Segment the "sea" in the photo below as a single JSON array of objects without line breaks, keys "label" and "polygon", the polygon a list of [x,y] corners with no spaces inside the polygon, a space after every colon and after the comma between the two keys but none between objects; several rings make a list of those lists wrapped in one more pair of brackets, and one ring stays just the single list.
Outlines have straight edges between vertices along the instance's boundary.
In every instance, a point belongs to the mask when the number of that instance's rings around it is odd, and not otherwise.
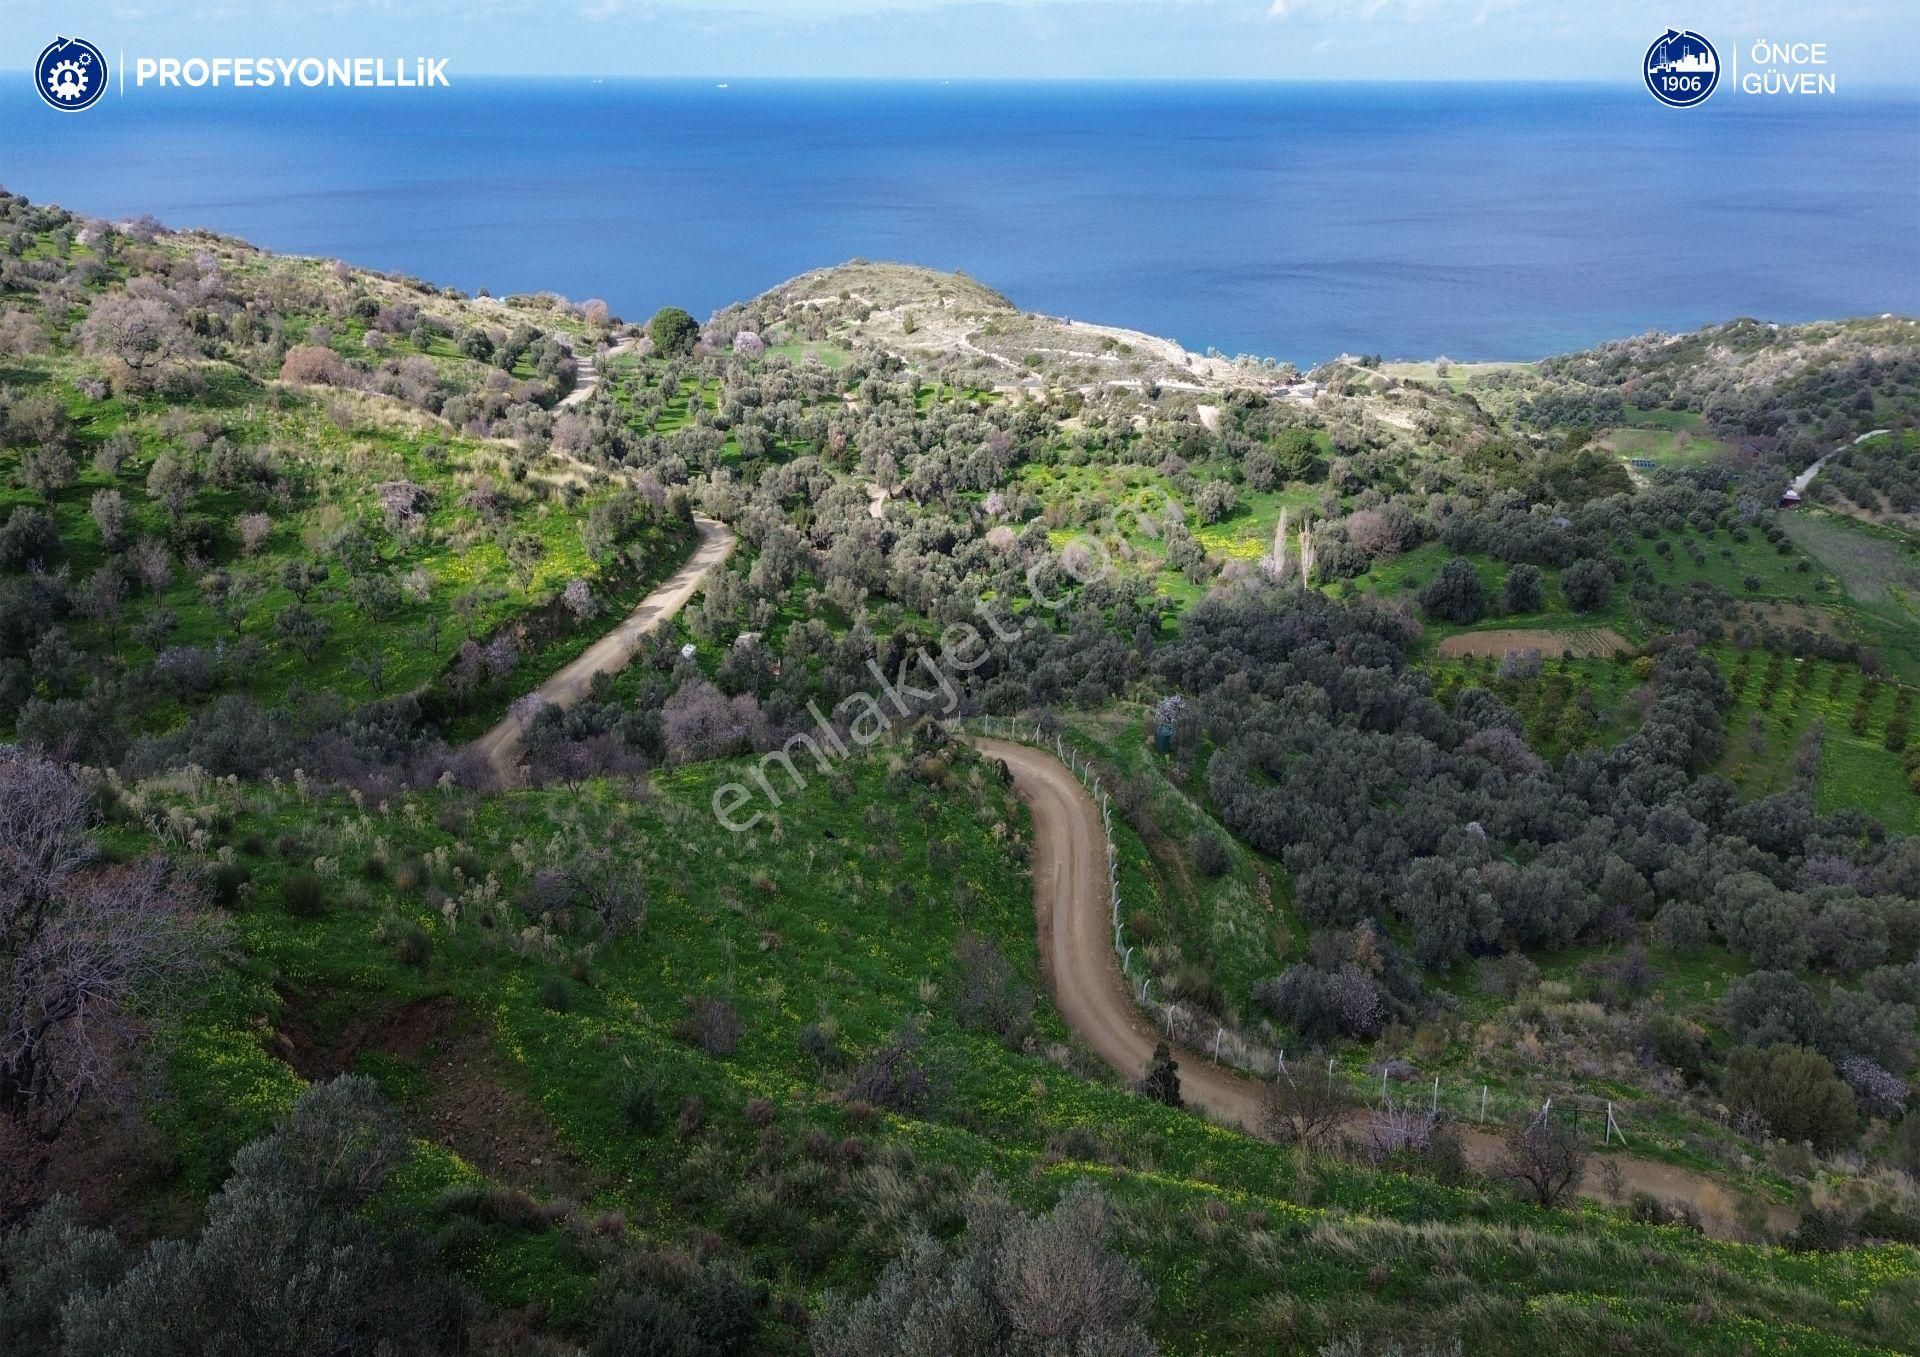
[{"label": "sea", "polygon": [[1465,360],[1528,359],[1654,328],[1672,331],[1744,316],[1782,322],[1888,312],[1920,315],[1920,93],[1771,98],[1725,91],[1695,110],[1663,108],[1636,84],[1075,83],[456,79],[448,91],[130,91],[76,115],[41,107],[24,72],[0,72],[0,186],[90,214],[213,228],[276,250],[339,258],[471,290],[560,292],[638,319],[671,302],[703,315],[809,269],[861,257],[962,270],[1030,309],[1169,335],[1190,347],[1310,364],[1344,352]]}]

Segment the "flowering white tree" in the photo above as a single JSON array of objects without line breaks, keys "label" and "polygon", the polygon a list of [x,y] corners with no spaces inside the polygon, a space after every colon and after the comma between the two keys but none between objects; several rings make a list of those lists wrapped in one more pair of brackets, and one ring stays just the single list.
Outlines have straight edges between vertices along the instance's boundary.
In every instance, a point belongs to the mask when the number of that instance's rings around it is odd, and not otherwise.
[{"label": "flowering white tree", "polygon": [[598,611],[598,605],[586,580],[582,578],[574,578],[564,589],[561,596],[563,604],[576,619],[585,620],[592,617]]}]

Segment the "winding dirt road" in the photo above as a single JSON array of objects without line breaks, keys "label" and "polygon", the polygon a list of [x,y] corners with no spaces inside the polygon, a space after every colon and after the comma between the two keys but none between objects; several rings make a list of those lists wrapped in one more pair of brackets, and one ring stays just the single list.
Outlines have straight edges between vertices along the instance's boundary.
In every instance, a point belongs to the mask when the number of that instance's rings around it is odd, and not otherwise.
[{"label": "winding dirt road", "polygon": [[[1112,949],[1106,891],[1105,838],[1097,806],[1073,774],[1054,757],[1023,745],[985,737],[968,737],[981,752],[1006,764],[1033,819],[1034,849],[1031,867],[1042,968],[1056,1005],[1068,1025],[1105,1062],[1128,1081],[1140,1078],[1159,1038],[1140,1013],[1122,977]],[[1265,1137],[1262,1106],[1265,1083],[1215,1063],[1192,1049],[1176,1047],[1182,1093],[1187,1103],[1216,1122]],[[1618,1166],[1627,1192],[1646,1192],[1666,1202],[1686,1202],[1699,1211],[1710,1233],[1733,1237],[1739,1230],[1729,1215],[1735,1193],[1711,1179],[1669,1164],[1612,1154],[1604,1159]],[[1496,1166],[1504,1151],[1500,1137],[1463,1127],[1464,1146],[1470,1163],[1484,1171]],[[1598,1178],[1602,1159],[1595,1155],[1579,1191],[1583,1196],[1605,1200]],[[1777,1230],[1791,1229],[1797,1218],[1786,1208],[1772,1206],[1769,1219]]]},{"label": "winding dirt road", "polygon": [[[532,691],[549,703],[566,708],[586,695],[596,674],[617,672],[630,661],[642,638],[667,622],[685,605],[708,572],[728,557],[736,538],[722,521],[695,515],[698,546],[683,565],[657,587],[615,627]],[[473,742],[472,747],[486,756],[504,786],[517,781],[524,734],[520,720],[510,714]]]}]

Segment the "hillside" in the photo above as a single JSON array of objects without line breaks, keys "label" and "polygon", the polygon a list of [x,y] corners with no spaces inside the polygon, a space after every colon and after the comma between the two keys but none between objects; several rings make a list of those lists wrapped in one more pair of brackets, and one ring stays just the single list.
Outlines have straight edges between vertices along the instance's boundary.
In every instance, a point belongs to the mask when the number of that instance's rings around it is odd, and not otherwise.
[{"label": "hillside", "polygon": [[1292,374],[1271,366],[1193,354],[1168,340],[1125,329],[1022,311],[1005,297],[960,274],[947,274],[911,265],[856,261],[802,275],[716,317],[723,333],[749,328],[776,345],[833,345],[847,349],[875,348],[911,365],[939,371],[944,381],[980,389],[1010,389],[1144,387],[1205,392],[1234,389],[1275,390]]},{"label": "hillside", "polygon": [[[4,195],[0,215],[0,1350],[75,1353],[883,1353],[1872,1353],[1920,1351],[1920,754],[1908,736],[1920,647],[1905,499],[1920,407],[1920,345],[1900,318],[1648,337],[1520,366],[1332,360],[1309,376],[1020,310],[962,276],[864,262],[813,272],[711,318],[623,319],[548,295],[492,300],[147,222],[108,224]],[[1779,507],[1789,478],[1830,452],[1801,509]]]}]

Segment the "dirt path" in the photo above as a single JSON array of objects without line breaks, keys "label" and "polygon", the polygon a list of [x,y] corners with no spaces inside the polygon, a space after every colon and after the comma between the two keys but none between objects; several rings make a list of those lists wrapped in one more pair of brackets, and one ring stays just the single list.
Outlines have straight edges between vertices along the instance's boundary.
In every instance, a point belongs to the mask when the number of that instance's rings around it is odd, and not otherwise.
[{"label": "dirt path", "polygon": [[611,346],[604,355],[598,358],[591,352],[576,357],[577,369],[575,388],[558,402],[557,408],[567,408],[584,402],[589,399],[598,384],[599,367],[602,362],[633,349],[636,341],[628,340]]},{"label": "dirt path", "polygon": [[[1120,974],[1112,949],[1105,884],[1105,839],[1098,810],[1076,777],[1054,757],[1025,746],[989,738],[970,740],[983,753],[1005,762],[1013,774],[1015,789],[1031,810],[1034,829],[1032,872],[1043,974],[1063,1019],[1101,1059],[1129,1081],[1141,1077],[1158,1038],[1139,1011]],[[1264,1136],[1262,1109],[1265,1083],[1231,1070],[1190,1049],[1176,1048],[1182,1093],[1188,1103],[1214,1121]],[[1687,1202],[1699,1211],[1711,1233],[1731,1236],[1738,1230],[1729,1214],[1736,1194],[1709,1178],[1669,1164],[1612,1154],[1604,1159],[1618,1166],[1627,1192],[1645,1191],[1666,1202]],[[1504,1147],[1497,1136],[1463,1127],[1466,1156],[1477,1169],[1488,1170],[1499,1161]],[[1602,1157],[1594,1156],[1580,1193],[1604,1201],[1599,1179]],[[1794,1213],[1775,1206],[1769,1210],[1775,1229],[1792,1228]]]},{"label": "dirt path", "polygon": [[[586,695],[596,674],[616,672],[628,663],[642,638],[672,618],[688,601],[708,571],[728,558],[736,537],[724,523],[698,515],[694,520],[699,541],[695,551],[675,573],[659,585],[621,622],[532,691],[553,705],[568,707]],[[472,747],[485,754],[503,784],[511,785],[517,778],[523,736],[521,721],[511,714],[474,741]]]},{"label": "dirt path", "polygon": [[1803,495],[1812,481],[1828,462],[1839,452],[1849,447],[1859,445],[1869,439],[1888,433],[1888,429],[1875,429],[1862,434],[1822,456],[1794,478],[1790,485],[1790,490]]},{"label": "dirt path", "polygon": [[1443,639],[1435,649],[1440,657],[1485,656],[1502,657],[1510,653],[1536,650],[1549,659],[1568,651],[1581,658],[1607,656],[1631,649],[1626,640],[1610,628],[1575,628],[1564,630],[1528,629],[1497,629],[1460,633]]}]

